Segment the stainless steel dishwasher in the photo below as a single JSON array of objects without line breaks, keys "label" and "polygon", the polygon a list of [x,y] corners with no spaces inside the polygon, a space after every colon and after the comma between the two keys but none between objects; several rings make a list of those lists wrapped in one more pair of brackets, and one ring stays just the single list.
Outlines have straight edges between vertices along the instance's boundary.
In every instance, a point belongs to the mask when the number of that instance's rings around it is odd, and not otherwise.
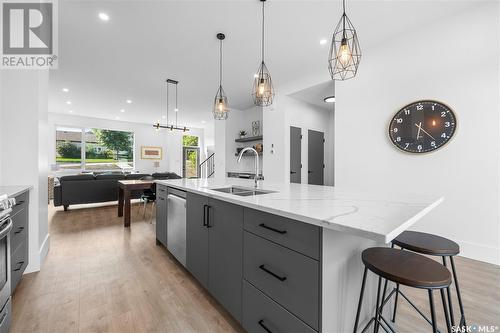
[{"label": "stainless steel dishwasher", "polygon": [[168,189],[167,204],[167,248],[172,255],[184,266],[186,266],[186,192],[170,188]]}]

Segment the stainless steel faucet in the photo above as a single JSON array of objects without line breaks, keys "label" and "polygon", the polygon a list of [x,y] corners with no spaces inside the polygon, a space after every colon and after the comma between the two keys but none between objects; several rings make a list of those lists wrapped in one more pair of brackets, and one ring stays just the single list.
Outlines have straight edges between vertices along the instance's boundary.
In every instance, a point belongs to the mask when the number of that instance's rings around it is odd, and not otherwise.
[{"label": "stainless steel faucet", "polygon": [[240,151],[237,162],[240,163],[242,157],[245,151],[251,151],[255,154],[254,165],[254,171],[255,175],[254,180],[254,187],[257,188],[258,186],[258,181],[261,177],[258,175],[260,174],[259,169],[259,155],[257,151],[252,147],[245,147]]}]

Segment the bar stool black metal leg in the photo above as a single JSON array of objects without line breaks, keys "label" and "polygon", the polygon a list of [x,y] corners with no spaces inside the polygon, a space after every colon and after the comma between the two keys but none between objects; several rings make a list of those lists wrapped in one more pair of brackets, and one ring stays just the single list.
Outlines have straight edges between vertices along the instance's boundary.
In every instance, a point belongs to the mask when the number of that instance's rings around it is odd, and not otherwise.
[{"label": "bar stool black metal leg", "polygon": [[[381,300],[380,311],[378,312],[377,321],[378,322],[379,322],[383,319],[381,319],[383,311],[385,297],[388,283],[388,281],[389,280],[385,279],[383,291]],[[377,331],[378,333],[378,328]]]},{"label": "bar stool black metal leg", "polygon": [[392,320],[393,323],[395,323],[397,307],[399,292],[399,284],[396,284],[396,290],[394,306]]},{"label": "bar stool black metal leg", "polygon": [[462,300],[457,277],[454,262],[453,256],[450,256],[450,260],[452,269],[453,279],[454,281],[457,294],[458,301],[461,314],[461,318],[460,321],[459,326],[466,326],[465,317]]},{"label": "bar stool black metal leg", "polygon": [[377,297],[376,301],[375,314],[374,316],[375,320],[374,325],[374,329],[373,331],[374,333],[378,332],[378,328],[379,324],[378,319],[378,311],[380,304],[380,297],[381,285],[382,277],[379,276],[377,292]]},{"label": "bar stool black metal leg", "polygon": [[444,291],[444,289],[440,289],[441,298],[444,311],[446,324],[447,332],[450,333],[452,332],[451,327],[450,318],[448,312],[445,296]]},{"label": "bar stool black metal leg", "polygon": [[433,291],[430,289],[428,290],[430,307],[431,314],[431,318],[433,330],[433,333],[438,333],[436,319],[434,303],[433,296]]},{"label": "bar stool black metal leg", "polygon": [[[453,311],[453,307],[451,295],[450,287],[448,287],[446,288],[448,301],[450,318],[451,322],[451,325],[455,325],[454,315]],[[442,258],[444,266],[447,267],[446,258],[444,255]]]},{"label": "bar stool black metal leg", "polygon": [[366,278],[367,272],[367,268],[365,267],[362,280],[362,284],[360,294],[356,316],[354,328],[354,331],[352,332],[356,333],[357,331],[360,313],[362,306],[363,297],[364,293]]}]

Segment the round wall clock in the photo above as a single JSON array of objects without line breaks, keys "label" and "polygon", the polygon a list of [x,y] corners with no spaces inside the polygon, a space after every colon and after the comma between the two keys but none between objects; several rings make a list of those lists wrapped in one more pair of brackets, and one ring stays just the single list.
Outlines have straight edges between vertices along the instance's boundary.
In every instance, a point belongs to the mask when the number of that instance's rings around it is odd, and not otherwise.
[{"label": "round wall clock", "polygon": [[403,151],[411,153],[425,153],[433,151],[442,147],[451,139],[454,134],[457,124],[456,118],[454,113],[450,107],[440,102],[431,100],[421,100],[407,105],[399,110],[392,119],[389,128],[389,135],[391,140],[396,147]]}]

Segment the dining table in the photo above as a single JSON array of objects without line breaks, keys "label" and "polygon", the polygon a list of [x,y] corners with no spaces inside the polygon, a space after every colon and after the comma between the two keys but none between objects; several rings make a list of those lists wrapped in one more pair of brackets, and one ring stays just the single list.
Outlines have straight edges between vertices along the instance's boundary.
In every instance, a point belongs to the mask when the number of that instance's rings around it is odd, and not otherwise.
[{"label": "dining table", "polygon": [[130,227],[131,217],[131,202],[132,192],[139,190],[145,190],[149,189],[154,191],[155,185],[155,180],[119,180],[118,183],[119,190],[118,211],[118,217],[124,217],[124,227]]}]

